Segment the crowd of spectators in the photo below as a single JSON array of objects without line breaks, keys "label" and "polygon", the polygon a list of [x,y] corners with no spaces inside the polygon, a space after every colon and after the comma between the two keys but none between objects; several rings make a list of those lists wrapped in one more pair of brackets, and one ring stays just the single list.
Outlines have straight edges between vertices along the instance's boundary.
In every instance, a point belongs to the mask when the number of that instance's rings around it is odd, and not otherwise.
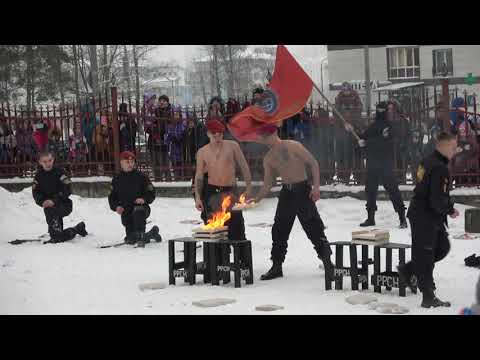
[{"label": "crowd of spectators", "polygon": [[[198,149],[208,142],[205,120],[215,118],[227,124],[235,114],[262,99],[263,88],[255,88],[251,98],[242,104],[236,99],[230,98],[225,102],[219,97],[213,97],[202,115],[193,109],[174,106],[166,95],[145,97],[140,116],[135,115],[127,103],[121,103],[118,110],[119,138],[120,151],[130,150],[137,153],[139,159],[152,166],[155,178],[168,181],[192,178]],[[47,148],[54,151],[60,161],[92,163],[114,163],[113,130],[109,118],[94,108],[94,104],[90,102],[81,106],[73,124],[67,130],[54,120],[46,118],[9,120],[0,117],[0,165],[35,162],[38,153]],[[334,172],[341,181],[348,183],[353,173],[356,179],[364,166],[362,152],[350,133],[345,131],[341,121],[320,106],[307,106],[299,113],[283,122],[279,129],[280,138],[297,140],[310,150],[319,161],[323,182],[329,182]],[[395,168],[399,170],[409,169],[413,172],[422,158],[433,150],[435,138],[440,131],[440,121],[433,119],[418,121],[403,114],[399,103],[393,99],[388,115],[395,132]],[[450,131],[458,135],[459,153],[453,163],[453,173],[479,173],[480,161],[479,151],[480,129],[480,117],[460,111],[453,111]],[[357,93],[347,86],[336,97],[336,107],[360,134],[368,126],[368,120],[361,114],[362,104]],[[261,172],[261,159],[266,150],[262,145],[251,143],[240,144],[255,173],[256,164]],[[466,176],[458,176],[455,180],[460,184],[476,181]],[[461,109],[463,104],[458,98],[452,104],[453,109]],[[233,140],[227,129],[224,138]],[[142,125],[137,121],[142,118]]]}]

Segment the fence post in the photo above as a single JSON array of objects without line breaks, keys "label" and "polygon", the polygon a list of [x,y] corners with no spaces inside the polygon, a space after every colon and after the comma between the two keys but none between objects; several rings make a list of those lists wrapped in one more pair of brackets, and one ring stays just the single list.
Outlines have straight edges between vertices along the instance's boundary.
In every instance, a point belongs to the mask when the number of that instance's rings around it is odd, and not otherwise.
[{"label": "fence post", "polygon": [[120,170],[119,155],[120,148],[119,143],[119,132],[118,117],[117,94],[117,87],[111,87],[112,121],[113,134],[114,148],[114,156],[115,170],[117,174]]}]

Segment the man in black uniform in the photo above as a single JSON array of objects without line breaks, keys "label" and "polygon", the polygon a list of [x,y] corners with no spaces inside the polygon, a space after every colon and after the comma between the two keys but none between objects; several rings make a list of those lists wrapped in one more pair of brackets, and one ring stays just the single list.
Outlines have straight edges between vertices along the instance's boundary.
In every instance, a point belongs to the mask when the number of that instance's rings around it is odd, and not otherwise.
[{"label": "man in black uniform", "polygon": [[414,196],[411,201],[407,215],[411,224],[412,236],[412,261],[399,268],[399,274],[404,282],[412,289],[415,278],[418,282],[418,287],[424,296],[421,306],[426,308],[444,306],[449,307],[450,303],[439,300],[434,293],[436,289],[433,278],[433,272],[435,263],[445,258],[450,249],[450,245],[445,227],[447,223],[447,214],[452,218],[458,217],[459,213],[454,207],[449,195],[450,179],[449,171],[447,166],[449,161],[455,156],[457,149],[457,141],[455,136],[444,132],[439,135],[434,153],[423,159],[417,170],[417,184],[414,190]]},{"label": "man in black uniform", "polygon": [[144,247],[146,243],[153,239],[158,242],[162,241],[159,231],[158,226],[153,226],[149,232],[145,234],[146,220],[149,216],[151,211],[149,205],[155,200],[155,189],[147,176],[135,169],[135,156],[132,152],[124,151],[120,155],[121,172],[112,179],[111,192],[108,199],[111,210],[117,212],[121,217],[121,221],[125,228],[126,234],[125,242],[128,244],[137,244],[138,247]]},{"label": "man in black uniform", "polygon": [[[375,225],[375,213],[377,209],[376,201],[379,183],[381,183],[387,192],[392,202],[394,209],[398,213],[400,222],[400,228],[406,228],[407,224],[405,216],[405,207],[396,181],[393,172],[393,138],[392,127],[390,123],[386,118],[386,112],[389,105],[387,102],[381,102],[377,105],[375,122],[368,127],[364,133],[360,136],[359,147],[366,147],[367,169],[367,178],[365,190],[367,197],[366,207],[368,215],[368,219],[359,225],[363,227]],[[345,126],[347,131],[352,131],[353,127],[348,122]]]},{"label": "man in black uniform", "polygon": [[32,191],[33,197],[37,205],[41,206],[44,210],[49,232],[51,239],[45,243],[57,243],[72,240],[77,234],[83,237],[87,235],[84,222],[82,222],[71,228],[63,229],[63,218],[69,215],[72,211],[72,201],[68,198],[71,194],[71,179],[65,174],[64,170],[54,166],[54,162],[55,158],[51,152],[46,151],[39,154],[39,160],[40,168],[37,172],[33,180]]}]

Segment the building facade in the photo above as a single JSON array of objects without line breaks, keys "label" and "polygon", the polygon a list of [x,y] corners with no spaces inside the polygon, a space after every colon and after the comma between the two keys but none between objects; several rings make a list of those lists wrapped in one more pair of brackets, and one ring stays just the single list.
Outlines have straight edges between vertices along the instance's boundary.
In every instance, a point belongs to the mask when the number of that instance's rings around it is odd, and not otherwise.
[{"label": "building facade", "polygon": [[[450,90],[456,89],[459,95],[463,94],[466,89],[469,94],[480,92],[480,45],[369,45],[370,79],[373,90],[389,84],[404,83],[417,83],[422,82],[433,97],[434,89],[440,93],[440,79],[445,77],[449,78]],[[342,82],[347,81],[353,84],[365,104],[365,68],[364,45],[327,45],[328,73],[330,97],[334,98],[340,89]],[[378,99],[372,91],[372,108],[377,103]]]}]

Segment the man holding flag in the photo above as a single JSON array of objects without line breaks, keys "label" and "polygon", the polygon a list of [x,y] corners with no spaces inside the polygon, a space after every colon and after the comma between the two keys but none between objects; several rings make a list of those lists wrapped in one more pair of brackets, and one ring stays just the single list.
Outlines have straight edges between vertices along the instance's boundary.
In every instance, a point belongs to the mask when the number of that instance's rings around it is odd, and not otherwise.
[{"label": "man holding flag", "polygon": [[[334,268],[330,258],[331,250],[324,232],[324,226],[315,203],[320,197],[319,188],[320,184],[319,165],[310,152],[300,142],[289,140],[281,140],[278,136],[278,124],[301,111],[310,97],[313,85],[312,81],[284,46],[278,46],[274,73],[268,89],[264,91],[262,99],[253,106],[249,107],[234,117],[228,126],[232,134],[240,141],[252,141],[267,145],[270,149],[264,158],[264,185],[254,200],[258,202],[267,195],[271,188],[276,174],[282,178],[283,185],[278,202],[272,233],[272,244],[271,259],[274,266],[260,279],[268,280],[283,276],[282,266],[287,252],[288,239],[296,217],[298,216],[304,230],[314,246],[318,256],[323,262],[327,276],[332,280]],[[313,188],[307,179],[307,165],[311,169],[313,176]]]}]

